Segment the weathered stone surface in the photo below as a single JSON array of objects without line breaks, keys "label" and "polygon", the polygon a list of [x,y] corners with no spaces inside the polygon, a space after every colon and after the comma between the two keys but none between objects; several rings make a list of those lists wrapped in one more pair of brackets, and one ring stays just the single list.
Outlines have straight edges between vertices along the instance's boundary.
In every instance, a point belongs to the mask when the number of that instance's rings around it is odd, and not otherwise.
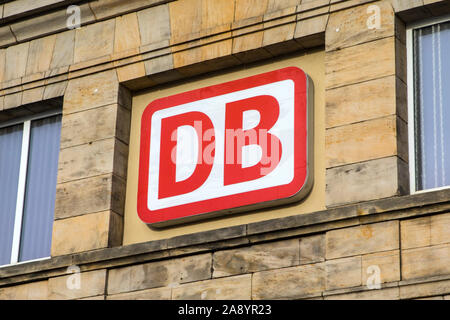
[{"label": "weathered stone surface", "polygon": [[55,68],[69,65],[73,63],[74,50],[75,38],[75,30],[68,30],[70,31],[63,32],[56,35],[55,48],[53,52],[53,56],[51,61],[50,68]]},{"label": "weathered stone surface", "polygon": [[385,251],[399,249],[399,221],[389,221],[387,222],[383,222],[329,231],[326,234],[326,255],[327,259],[332,259],[349,256]]},{"label": "weathered stone surface", "polygon": [[398,154],[402,159],[407,160],[407,151],[397,145],[397,124],[398,120],[395,115],[338,127],[326,130],[326,167],[328,168],[352,163],[361,162],[374,159],[387,157]]},{"label": "weathered stone surface", "polygon": [[372,290],[357,292],[343,294],[335,295],[330,295],[325,297],[326,300],[399,300],[399,290],[398,286],[393,288],[387,288],[379,290],[376,289]]},{"label": "weathered stone surface", "polygon": [[243,275],[203,281],[186,284],[173,288],[172,293],[172,299],[175,300],[251,300],[251,289],[252,285],[251,282],[252,277],[249,273],[248,275]]},{"label": "weathered stone surface", "polygon": [[5,60],[6,56],[6,49],[0,49],[0,83],[4,81],[5,73],[6,64],[5,66],[6,61]]},{"label": "weathered stone surface", "polygon": [[350,203],[390,197],[406,193],[409,187],[408,168],[407,164],[402,160],[395,156],[391,157],[379,159],[327,169],[326,176],[327,183],[326,190],[326,202],[327,206],[335,206]]},{"label": "weathered stone surface", "polygon": [[235,5],[234,1],[222,0],[203,0],[202,5],[202,29],[206,35],[207,34],[229,30],[233,21],[235,12]]},{"label": "weathered stone surface", "polygon": [[113,53],[115,23],[115,19],[111,19],[103,22],[100,22],[80,28],[76,31],[74,57],[74,63],[81,62],[105,56],[109,55]]},{"label": "weathered stone surface", "polygon": [[4,5],[3,18],[20,15],[28,11],[39,9],[54,4],[58,2],[63,2],[63,0],[36,0],[32,2],[25,0],[17,0],[13,2],[9,2]]},{"label": "weathered stone surface", "polygon": [[371,254],[363,255],[362,258],[362,285],[367,285],[367,281],[369,277],[373,275],[373,271],[370,270],[369,267],[374,266],[380,268],[380,277],[381,283],[391,282],[400,280],[400,257],[399,250],[395,250],[393,251],[389,251]]},{"label": "weathered stone surface", "polygon": [[263,44],[270,53],[274,55],[278,55],[284,53],[291,52],[302,48],[297,42],[293,41],[294,32],[295,30],[296,24],[295,22],[287,24],[280,26],[271,28],[264,31],[263,36]]},{"label": "weathered stone surface", "polygon": [[[169,3],[170,20],[172,37],[171,40],[172,43],[176,43],[181,42],[188,39],[185,35],[192,35],[197,34],[201,31],[202,17],[202,0],[183,0],[179,1],[176,1]],[[186,21],[191,21],[187,25]]]},{"label": "weathered stone surface", "polygon": [[4,96],[4,108],[5,110],[10,109],[17,107],[21,105],[22,101],[23,92],[21,91],[19,92],[18,92]]},{"label": "weathered stone surface", "polygon": [[139,52],[139,47],[141,44],[141,36],[139,30],[138,21],[138,17],[136,13],[132,13],[122,16],[116,18],[115,27],[114,50],[114,54],[126,51],[133,52],[132,50],[137,53]]},{"label": "weathered stone surface", "polygon": [[325,59],[326,73],[326,85],[327,89],[339,87],[396,74],[396,69],[395,48],[396,42],[395,37],[390,37],[374,41],[335,51],[328,52]]},{"label": "weathered stone surface", "polygon": [[0,28],[0,46],[4,46],[9,45],[16,43],[16,40],[13,34],[9,25],[7,25]]},{"label": "weathered stone surface", "polygon": [[17,45],[11,46],[6,49],[6,66],[4,80],[6,81],[16,79],[21,77],[25,75],[27,60],[28,59],[29,43],[24,43]]},{"label": "weathered stone surface", "polygon": [[98,19],[102,19],[110,17],[115,16],[121,13],[135,11],[152,5],[156,5],[166,2],[166,0],[135,0],[131,1],[115,0],[105,0],[101,1],[96,1],[90,4],[91,7],[97,18]]},{"label": "weathered stone surface", "polygon": [[235,9],[235,15],[234,20],[237,21],[264,15],[268,7],[268,0],[256,0],[251,2],[244,0],[236,0]]},{"label": "weathered stone surface", "polygon": [[48,291],[48,281],[44,281],[34,282],[26,284],[14,286],[10,287],[0,288],[0,300],[44,300],[48,299],[49,292]]},{"label": "weathered stone surface", "polygon": [[119,105],[114,104],[107,106],[88,110],[76,113],[64,115],[62,119],[61,148],[79,145],[107,138],[116,137],[127,144],[129,139],[130,115],[130,111]]},{"label": "weathered stone surface", "polygon": [[145,289],[167,286],[173,287],[181,283],[203,280],[211,278],[211,273],[212,255],[209,253],[205,254],[170,260],[166,260],[110,270],[108,281],[108,294],[115,294]]},{"label": "weathered stone surface", "polygon": [[80,288],[78,289],[70,287],[66,284],[78,275],[72,274],[66,276],[50,278],[48,282],[49,292],[49,299],[55,300],[74,299],[97,296],[105,293],[106,277],[107,270],[98,270],[89,272],[85,272],[78,274],[80,278]]},{"label": "weathered stone surface", "polygon": [[326,261],[326,289],[329,290],[344,288],[361,286],[362,282],[361,269],[362,262],[361,260],[361,256],[356,256],[354,257],[345,258],[330,260]]},{"label": "weathered stone surface", "polygon": [[[62,31],[67,31],[68,27],[67,25],[68,17],[66,9],[65,7],[64,9],[36,15],[29,19],[25,19],[11,24],[11,28],[18,41],[24,41],[29,39],[38,38],[45,34],[49,34]],[[95,18],[90,8],[88,3],[79,5],[80,11],[81,25],[85,25],[87,23],[95,21]]]},{"label": "weathered stone surface", "polygon": [[299,0],[269,0],[267,10],[267,12],[271,12],[280,10],[282,9],[294,7],[298,5],[303,1]]},{"label": "weathered stone surface", "polygon": [[448,213],[429,216],[401,221],[402,248],[407,249],[450,243],[450,236],[449,232],[450,228],[450,214]]},{"label": "weathered stone surface", "polygon": [[151,76],[151,78],[155,77],[155,75],[166,71],[172,70],[174,67],[174,56],[176,55],[168,54],[167,55],[163,55],[149,60],[144,61],[145,73],[147,76]]},{"label": "weathered stone surface", "polygon": [[435,215],[431,216],[431,245],[436,245],[441,244],[450,243],[450,213]]},{"label": "weathered stone surface", "polygon": [[213,254],[213,277],[220,277],[266,270],[292,266],[297,265],[299,260],[299,243],[298,239],[292,239],[264,244],[232,250],[218,251]]},{"label": "weathered stone surface", "polygon": [[401,103],[401,101],[396,101],[396,94],[400,89],[396,90],[396,86],[401,87],[400,80],[394,76],[391,76],[325,91],[326,92],[326,122],[327,128],[339,126],[377,118],[389,115],[393,115],[397,113],[402,119],[407,120],[406,110]]},{"label": "weathered stone surface", "polygon": [[450,274],[450,244],[443,244],[445,245],[440,245],[428,247],[402,250],[401,256],[402,260],[401,271],[403,280],[433,276]]},{"label": "weathered stone surface", "polygon": [[123,214],[125,199],[125,183],[122,179],[110,174],[79,180],[78,180],[57,185],[55,208],[55,219],[62,219],[90,213],[111,210],[119,214]]},{"label": "weathered stone surface", "polygon": [[[144,62],[138,62],[121,67],[117,68],[117,73],[119,82],[124,82],[134,80],[140,78],[145,77],[146,73],[145,66]],[[147,87],[144,84],[143,88]]]},{"label": "weathered stone surface", "polygon": [[338,1],[340,0],[302,0],[302,1],[299,7],[299,10],[302,11],[310,10],[315,8],[325,6],[330,4],[330,2],[333,3]]},{"label": "weathered stone surface", "polygon": [[329,16],[327,13],[326,15],[322,15],[300,20],[297,23],[294,35],[294,37],[303,47],[308,48],[324,45],[325,41],[325,31]]},{"label": "weathered stone surface", "polygon": [[404,220],[400,222],[401,230],[401,245],[402,249],[408,249],[427,246],[431,245],[431,217],[427,216],[428,217],[419,218]]},{"label": "weathered stone surface", "polygon": [[23,91],[22,99],[21,103],[22,105],[36,102],[44,100],[43,99],[44,90],[45,88],[43,87],[39,87],[35,88]]},{"label": "weathered stone surface", "polygon": [[170,39],[171,33],[171,25],[170,27],[171,20],[169,17],[169,4],[149,8],[138,12],[137,16],[139,23],[139,27],[141,38],[141,44],[144,45],[161,42],[161,41]]},{"label": "weathered stone surface", "polygon": [[115,70],[110,70],[92,75],[88,77],[77,78],[69,81],[64,98],[63,113],[67,114],[106,105],[117,103],[119,98],[119,87]]},{"label": "weathered stone surface", "polygon": [[[381,1],[380,2],[372,3],[365,5],[357,6],[331,14],[326,33],[326,50],[329,51],[340,49],[375,40],[395,35],[395,20],[393,8],[387,1]],[[376,12],[372,9],[375,4],[379,11],[379,24],[378,26],[374,14],[378,14],[378,11]]]},{"label": "weathered stone surface", "polygon": [[126,178],[126,165],[128,158],[128,146],[116,138],[107,138],[109,139],[100,140],[90,143],[63,149],[60,152],[58,175],[58,183],[61,183],[108,173],[113,173],[123,178]]},{"label": "weathered stone surface", "polygon": [[60,97],[64,96],[65,91],[67,87],[68,81],[60,81],[62,82],[53,83],[45,86],[43,97],[44,100]]},{"label": "weathered stone surface", "polygon": [[440,281],[424,283],[409,285],[400,286],[400,299],[409,299],[422,297],[426,297],[446,294],[450,293],[450,280],[443,280],[445,281]]},{"label": "weathered stone surface", "polygon": [[52,249],[52,256],[55,256],[104,248],[108,247],[110,243],[115,243],[119,242],[117,233],[111,232],[122,219],[115,219],[111,217],[118,214],[109,211],[102,212],[84,215],[55,221],[53,226]]},{"label": "weathered stone surface", "polygon": [[105,296],[103,295],[97,295],[99,296],[94,296],[85,298],[75,299],[78,300],[105,300]]},{"label": "weathered stone surface", "polygon": [[111,295],[108,295],[106,299],[109,300],[171,300],[172,288],[154,288],[156,289],[141,290],[127,293]]},{"label": "weathered stone surface", "polygon": [[300,264],[308,264],[312,263],[321,262],[325,260],[325,234],[320,234],[322,235],[318,235],[300,238]]},{"label": "weathered stone surface", "polygon": [[306,265],[270,271],[266,271],[255,273],[253,274],[252,287],[252,299],[296,299],[305,296],[323,291],[325,288],[325,267],[324,263],[317,263],[319,264]]},{"label": "weathered stone surface", "polygon": [[41,72],[47,71],[49,69],[53,53],[55,47],[56,35],[46,37],[37,39],[30,42],[29,49],[29,56],[27,60],[26,73],[28,75],[36,73]]}]

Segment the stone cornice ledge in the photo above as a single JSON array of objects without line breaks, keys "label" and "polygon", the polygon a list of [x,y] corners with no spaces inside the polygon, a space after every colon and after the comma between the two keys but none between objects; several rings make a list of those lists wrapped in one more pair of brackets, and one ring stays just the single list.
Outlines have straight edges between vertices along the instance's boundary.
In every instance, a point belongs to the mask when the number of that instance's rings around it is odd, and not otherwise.
[{"label": "stone cornice ledge", "polygon": [[346,227],[391,220],[415,217],[445,212],[450,210],[450,189],[371,201],[315,212],[225,228],[174,237],[169,239],[152,241],[148,242],[54,257],[49,259],[10,266],[0,267],[0,286],[5,286],[48,278],[60,275],[65,275],[68,266],[75,265],[79,266],[82,271],[88,271],[147,262],[187,255],[225,249],[273,240],[281,239],[331,230]]}]

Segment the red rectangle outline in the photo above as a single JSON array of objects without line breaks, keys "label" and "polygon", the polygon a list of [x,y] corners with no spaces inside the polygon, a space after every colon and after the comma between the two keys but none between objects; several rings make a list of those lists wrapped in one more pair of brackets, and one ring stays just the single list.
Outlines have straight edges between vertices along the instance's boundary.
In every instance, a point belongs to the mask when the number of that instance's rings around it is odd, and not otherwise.
[{"label": "red rectangle outline", "polygon": [[[304,196],[309,190],[305,190],[308,182],[312,181],[311,173],[308,167],[312,165],[308,149],[308,131],[313,129],[309,125],[308,113],[312,113],[312,110],[308,110],[309,101],[308,92],[309,77],[300,69],[296,67],[288,67],[282,69],[220,84],[202,88],[154,100],[145,108],[141,121],[141,137],[137,209],[140,219],[151,226],[163,226],[180,223],[185,221],[194,220],[191,218],[207,218],[212,217],[214,212],[228,213],[253,209],[252,205],[266,203],[275,205],[275,201],[288,198],[293,200],[288,202],[300,200],[295,196],[300,194]],[[281,81],[291,79],[294,83],[295,114],[294,125],[295,130],[294,153],[294,178],[289,184],[235,194],[151,211],[147,207],[148,199],[149,164],[150,146],[151,120],[154,113],[159,110],[230,93]],[[312,183],[308,183],[308,189],[310,189]]]}]

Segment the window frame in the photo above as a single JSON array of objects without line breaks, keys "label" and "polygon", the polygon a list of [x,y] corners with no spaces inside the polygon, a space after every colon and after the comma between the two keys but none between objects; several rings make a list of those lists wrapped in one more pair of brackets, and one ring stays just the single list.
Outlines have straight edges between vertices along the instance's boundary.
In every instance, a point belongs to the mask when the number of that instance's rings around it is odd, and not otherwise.
[{"label": "window frame", "polygon": [[450,22],[450,14],[437,17],[435,17],[406,25],[406,38],[407,60],[407,97],[408,101],[407,105],[408,113],[408,147],[409,177],[410,193],[411,195],[448,189],[450,189],[450,185],[446,186],[421,190],[416,190],[416,159],[415,140],[416,136],[415,119],[415,101],[414,97],[415,91],[414,56],[414,41],[413,36],[415,30],[441,23]]},{"label": "window frame", "polygon": [[0,268],[37,261],[46,260],[51,258],[50,256],[31,260],[19,261],[20,248],[22,233],[24,211],[25,195],[28,166],[28,162],[30,146],[31,121],[47,118],[54,116],[62,115],[62,110],[59,108],[55,110],[50,110],[22,117],[15,118],[4,122],[0,122],[0,129],[16,125],[23,124],[21,151],[19,175],[18,188],[16,202],[16,206],[14,224],[13,239],[11,253],[10,264],[0,265]]}]

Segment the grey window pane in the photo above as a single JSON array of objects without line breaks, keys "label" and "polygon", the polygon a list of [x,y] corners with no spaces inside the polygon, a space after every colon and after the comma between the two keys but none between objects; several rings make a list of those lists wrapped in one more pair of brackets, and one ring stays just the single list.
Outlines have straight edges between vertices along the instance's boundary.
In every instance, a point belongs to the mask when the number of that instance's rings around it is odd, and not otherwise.
[{"label": "grey window pane", "polygon": [[19,258],[19,261],[25,261],[50,256],[52,230],[54,214],[59,148],[60,143],[61,121],[61,116],[32,121],[31,125],[29,154],[24,206],[24,210]]},{"label": "grey window pane", "polygon": [[442,23],[414,31],[414,40],[415,110],[415,120],[416,136],[415,140],[416,158],[416,189],[421,190],[441,187],[450,185],[450,92],[449,88],[450,74],[450,61],[447,56],[450,51],[450,23]]},{"label": "grey window pane", "polygon": [[20,162],[22,139],[22,132],[23,124],[5,128],[0,128],[0,265],[10,264],[14,228],[15,214],[17,197],[19,170],[20,170]]}]

